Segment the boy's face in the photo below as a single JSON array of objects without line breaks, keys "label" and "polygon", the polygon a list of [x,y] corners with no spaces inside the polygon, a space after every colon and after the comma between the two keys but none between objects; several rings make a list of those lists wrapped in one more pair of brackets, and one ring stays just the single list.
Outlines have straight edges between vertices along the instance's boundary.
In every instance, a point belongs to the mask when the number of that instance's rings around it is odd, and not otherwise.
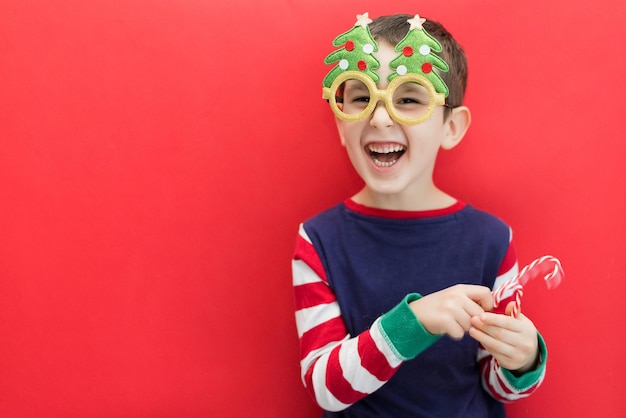
[{"label": "boy's face", "polygon": [[[437,106],[430,118],[424,122],[416,125],[402,125],[390,117],[384,103],[380,101],[371,115],[363,120],[350,122],[337,119],[339,135],[353,165],[360,176],[365,182],[369,192],[381,197],[402,198],[420,198],[433,187],[432,176],[439,147],[444,146],[449,123],[443,119],[443,106]],[[392,46],[385,42],[379,42],[379,51],[374,54],[381,64],[378,72],[380,80],[377,86],[380,90],[387,88],[387,78],[392,71],[388,64],[397,55]]]}]

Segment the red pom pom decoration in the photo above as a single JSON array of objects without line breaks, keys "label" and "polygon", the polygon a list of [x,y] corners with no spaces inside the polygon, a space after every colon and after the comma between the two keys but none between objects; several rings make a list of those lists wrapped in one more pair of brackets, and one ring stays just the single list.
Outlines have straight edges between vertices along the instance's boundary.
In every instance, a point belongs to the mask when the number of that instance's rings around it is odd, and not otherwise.
[{"label": "red pom pom decoration", "polygon": [[414,51],[412,47],[411,46],[407,46],[403,48],[403,55],[407,57],[409,57],[413,55]]},{"label": "red pom pom decoration", "polygon": [[422,65],[422,72],[425,74],[427,74],[431,72],[432,70],[432,64],[428,62]]},{"label": "red pom pom decoration", "polygon": [[345,49],[348,51],[353,51],[355,46],[354,42],[352,40],[348,40],[345,45]]},{"label": "red pom pom decoration", "polygon": [[358,68],[363,71],[367,69],[367,63],[363,60],[359,60],[358,63]]}]

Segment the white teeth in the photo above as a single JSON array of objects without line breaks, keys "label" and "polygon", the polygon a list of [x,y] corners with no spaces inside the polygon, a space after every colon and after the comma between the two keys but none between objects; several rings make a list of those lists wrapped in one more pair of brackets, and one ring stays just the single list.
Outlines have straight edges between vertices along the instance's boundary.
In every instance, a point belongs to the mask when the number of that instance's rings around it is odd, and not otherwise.
[{"label": "white teeth", "polygon": [[389,167],[397,163],[401,155],[406,151],[407,147],[403,145],[395,143],[371,143],[367,145],[367,150],[370,154],[372,160],[377,167]]},{"label": "white teeth", "polygon": [[397,161],[398,160],[394,160],[385,162],[374,159],[373,161],[375,165],[376,165],[380,167],[388,167],[396,163]]},{"label": "white teeth", "polygon": [[402,151],[406,149],[406,147],[402,145],[398,144],[368,144],[368,151],[383,154]]}]

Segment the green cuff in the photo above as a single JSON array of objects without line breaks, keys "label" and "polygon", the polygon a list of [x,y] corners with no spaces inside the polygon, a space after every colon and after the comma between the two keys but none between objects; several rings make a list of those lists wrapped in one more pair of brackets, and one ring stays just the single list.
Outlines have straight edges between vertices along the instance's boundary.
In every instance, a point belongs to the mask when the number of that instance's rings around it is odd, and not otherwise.
[{"label": "green cuff", "polygon": [[441,336],[431,334],[423,327],[409,306],[410,302],[420,299],[422,296],[416,293],[411,293],[404,298],[398,305],[388,312],[384,314],[379,322],[379,329],[382,335],[396,356],[404,361],[414,358],[419,354],[438,340]]},{"label": "green cuff", "polygon": [[538,382],[545,372],[548,355],[547,351],[547,347],[542,336],[538,332],[539,354],[539,363],[536,369],[527,372],[518,376],[508,369],[502,368],[503,374],[509,383],[520,392],[527,390]]}]

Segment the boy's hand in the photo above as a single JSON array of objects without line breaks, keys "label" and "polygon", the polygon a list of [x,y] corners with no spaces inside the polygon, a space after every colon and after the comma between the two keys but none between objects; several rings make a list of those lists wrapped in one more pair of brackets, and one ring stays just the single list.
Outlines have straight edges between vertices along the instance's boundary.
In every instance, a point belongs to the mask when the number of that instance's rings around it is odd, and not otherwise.
[{"label": "boy's hand", "polygon": [[537,331],[532,321],[520,312],[517,317],[509,316],[515,302],[510,302],[507,306],[505,315],[485,312],[471,318],[471,327],[468,333],[481,344],[498,362],[501,366],[517,373],[523,373],[535,369],[538,361],[538,342]]},{"label": "boy's hand", "polygon": [[424,328],[431,334],[446,334],[455,339],[461,339],[471,326],[470,320],[492,309],[493,302],[490,289],[484,286],[459,284],[428,295],[410,303],[410,307]]}]

